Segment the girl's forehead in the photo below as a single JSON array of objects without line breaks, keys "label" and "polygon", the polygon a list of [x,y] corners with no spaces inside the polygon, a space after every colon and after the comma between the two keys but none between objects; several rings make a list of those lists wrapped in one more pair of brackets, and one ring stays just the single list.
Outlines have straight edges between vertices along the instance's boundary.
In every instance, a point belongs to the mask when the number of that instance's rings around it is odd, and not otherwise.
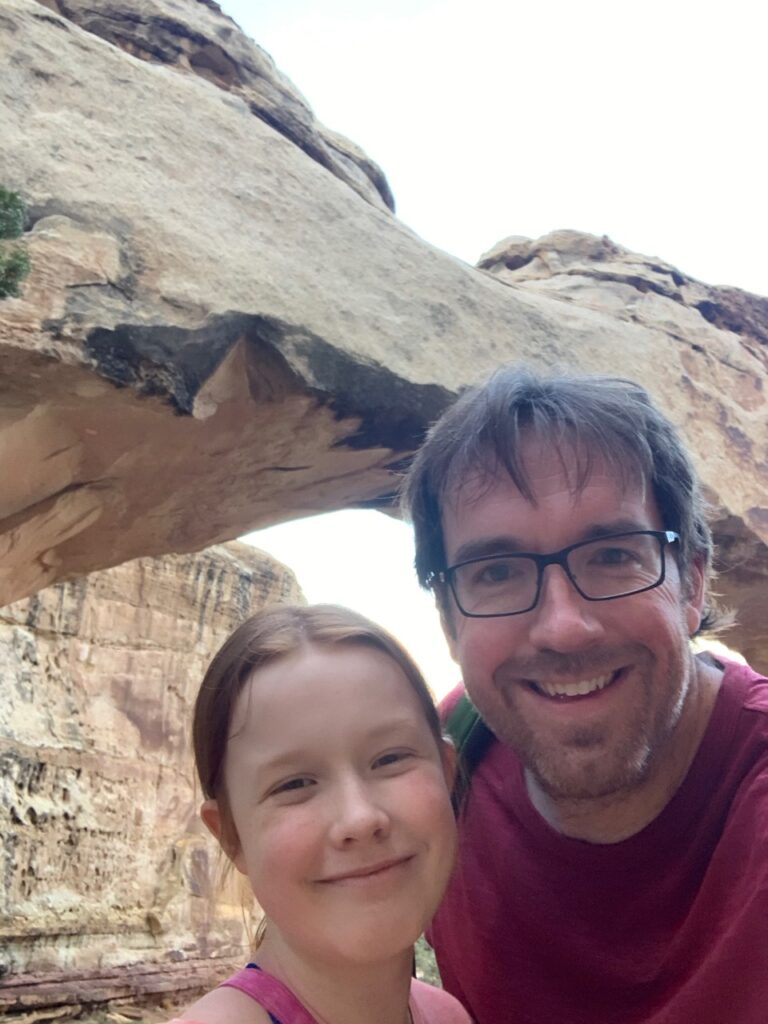
[{"label": "girl's forehead", "polygon": [[409,709],[420,708],[414,689],[398,662],[390,654],[362,643],[344,642],[326,644],[308,643],[296,650],[280,656],[253,670],[246,681],[235,702],[230,730],[230,741],[243,734],[269,736],[271,729],[287,729],[298,717],[310,723],[329,708],[340,716],[350,705],[365,711],[368,716],[381,713],[390,706]]}]

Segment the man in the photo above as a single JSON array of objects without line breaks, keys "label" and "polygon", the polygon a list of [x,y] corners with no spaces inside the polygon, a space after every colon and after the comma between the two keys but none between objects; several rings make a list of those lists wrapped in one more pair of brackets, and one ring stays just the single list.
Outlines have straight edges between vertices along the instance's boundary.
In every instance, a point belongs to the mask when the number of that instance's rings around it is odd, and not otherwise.
[{"label": "man", "polygon": [[[610,378],[544,378],[507,368],[462,396],[434,427],[411,468],[404,495],[415,526],[417,574],[435,593],[445,630],[468,692],[488,730],[459,811],[461,841],[457,870],[430,934],[445,985],[481,1024],[764,1024],[768,1019],[768,681],[746,667],[691,650],[690,638],[716,623],[706,595],[713,550],[700,487],[689,456],[673,428],[638,385]],[[460,688],[445,701],[447,716],[464,699]]]}]

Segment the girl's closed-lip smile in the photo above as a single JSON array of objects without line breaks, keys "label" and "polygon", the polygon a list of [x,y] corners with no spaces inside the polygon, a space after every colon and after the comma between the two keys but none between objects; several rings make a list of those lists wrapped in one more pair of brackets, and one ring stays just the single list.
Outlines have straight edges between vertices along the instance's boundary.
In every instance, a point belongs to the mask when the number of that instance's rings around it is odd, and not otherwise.
[{"label": "girl's closed-lip smile", "polygon": [[351,882],[377,877],[395,868],[404,866],[412,861],[414,855],[406,855],[408,856],[395,858],[372,865],[320,879],[321,884]]}]

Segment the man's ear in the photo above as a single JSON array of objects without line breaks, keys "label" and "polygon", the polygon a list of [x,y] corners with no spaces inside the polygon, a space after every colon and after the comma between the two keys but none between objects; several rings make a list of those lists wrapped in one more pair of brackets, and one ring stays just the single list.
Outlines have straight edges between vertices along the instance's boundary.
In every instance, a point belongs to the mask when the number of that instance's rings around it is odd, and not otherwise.
[{"label": "man's ear", "polygon": [[200,815],[204,824],[216,839],[225,855],[230,859],[237,870],[243,874],[247,874],[241,848],[236,836],[228,833],[234,833],[234,825],[226,825],[217,799],[205,799],[200,808]]},{"label": "man's ear", "polygon": [[689,570],[686,589],[685,608],[686,622],[689,636],[693,636],[699,629],[706,595],[706,573],[703,558],[695,557]]}]

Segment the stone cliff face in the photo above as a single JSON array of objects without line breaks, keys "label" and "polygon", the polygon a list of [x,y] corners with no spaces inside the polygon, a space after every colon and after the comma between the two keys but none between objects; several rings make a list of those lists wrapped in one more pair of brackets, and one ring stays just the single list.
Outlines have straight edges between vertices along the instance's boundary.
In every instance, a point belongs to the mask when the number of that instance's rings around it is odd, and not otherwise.
[{"label": "stone cliff face", "polygon": [[145,0],[131,5],[102,0],[5,0],[0,11],[0,185],[22,193],[29,209],[22,242],[33,266],[20,297],[0,301],[0,472],[5,483],[0,500],[0,603],[18,599],[54,582],[135,557],[196,550],[265,524],[331,508],[389,502],[398,466],[459,387],[509,359],[619,373],[644,382],[686,431],[723,523],[736,524],[733,550],[759,581],[768,561],[766,359],[757,299],[712,289],[689,304],[674,300],[675,276],[638,257],[623,286],[607,272],[612,259],[590,259],[589,285],[565,298],[577,275],[560,270],[552,243],[547,258],[510,255],[504,274],[482,273],[427,246],[383,208],[386,190],[363,156],[351,172],[294,88],[213,4],[187,0]]},{"label": "stone cliff face", "polygon": [[80,1002],[141,993],[183,992],[186,987],[204,987],[224,969],[221,958],[242,956],[243,924],[237,897],[216,916],[213,905],[218,858],[198,819],[199,792],[194,784],[190,748],[191,704],[210,656],[235,626],[264,603],[302,599],[292,573],[262,553],[241,544],[229,544],[195,555],[142,559],[44,590],[0,611],[0,859],[3,880],[0,928],[0,1011]]}]

